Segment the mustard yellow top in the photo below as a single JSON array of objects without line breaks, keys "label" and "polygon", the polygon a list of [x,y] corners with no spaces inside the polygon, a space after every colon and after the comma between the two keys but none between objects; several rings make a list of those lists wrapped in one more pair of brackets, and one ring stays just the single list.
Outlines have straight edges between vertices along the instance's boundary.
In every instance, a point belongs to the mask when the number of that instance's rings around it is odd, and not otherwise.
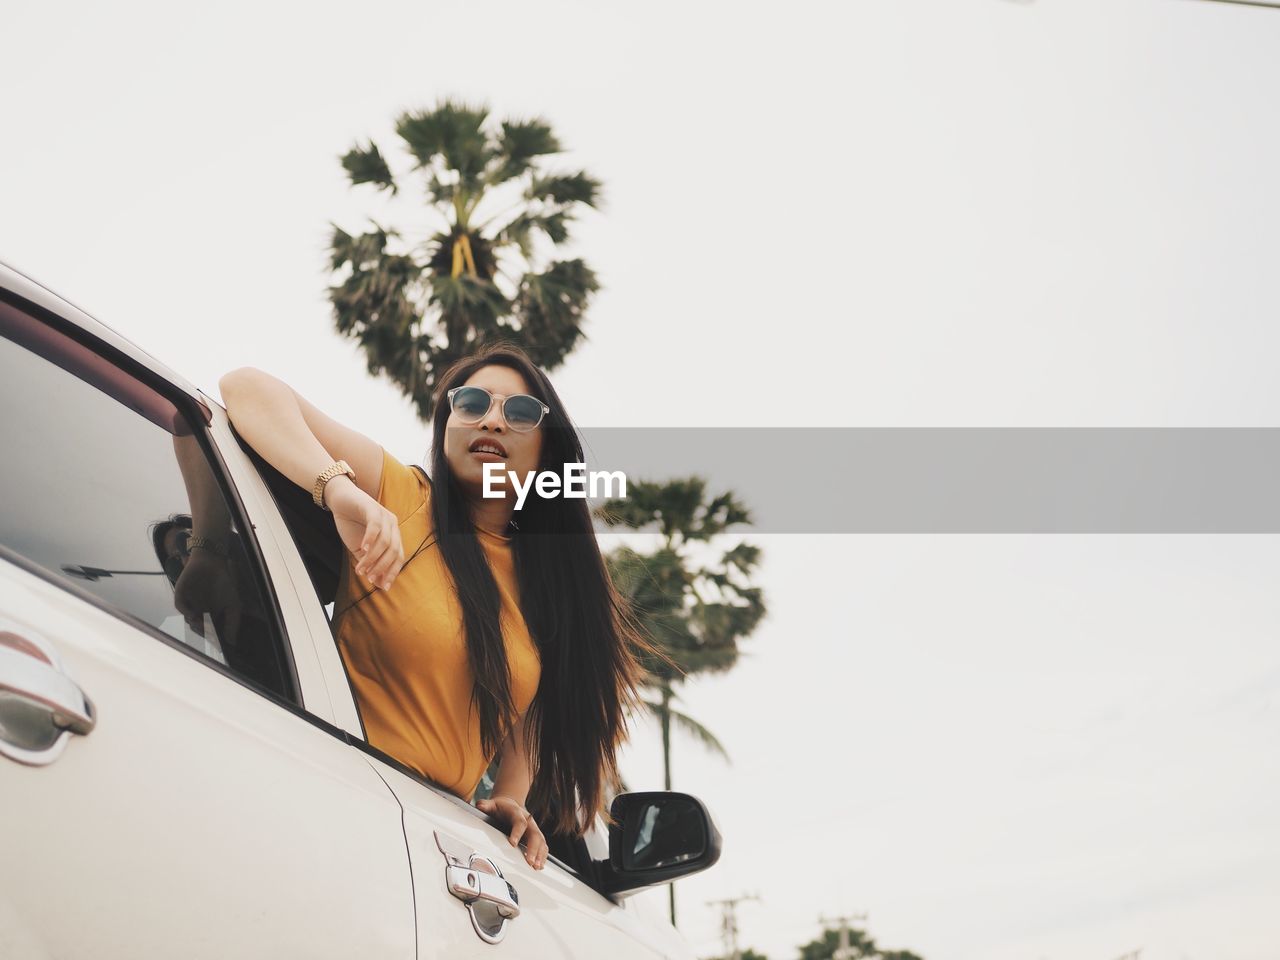
[{"label": "mustard yellow top", "polygon": [[[389,591],[376,590],[345,613],[347,606],[370,590],[369,581],[354,572],[355,559],[346,549],[333,611],[338,617],[336,637],[370,744],[463,798],[470,799],[492,758],[482,751],[478,712],[472,700],[473,680],[467,657],[461,608],[441,552],[433,542],[403,567]],[[476,533],[495,577],[501,599],[500,622],[508,654],[514,706],[522,716],[536,693],[540,675],[540,660],[521,613],[510,539],[480,530]],[[434,530],[430,505],[431,485],[418,473],[383,450],[382,478],[377,500],[397,516],[406,561]]]}]

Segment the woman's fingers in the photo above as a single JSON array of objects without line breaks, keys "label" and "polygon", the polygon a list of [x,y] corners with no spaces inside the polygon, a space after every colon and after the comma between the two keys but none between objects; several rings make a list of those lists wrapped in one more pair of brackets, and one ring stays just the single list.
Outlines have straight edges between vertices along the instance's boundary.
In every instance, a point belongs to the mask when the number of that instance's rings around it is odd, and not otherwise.
[{"label": "woman's fingers", "polygon": [[522,812],[516,812],[511,819],[509,841],[514,846],[518,846],[521,839],[525,833],[531,820],[527,814]]},{"label": "woman's fingers", "polygon": [[548,845],[541,830],[531,816],[526,812],[519,830],[513,829],[512,838],[518,845],[519,839],[523,838],[525,847],[525,858],[531,867],[539,870],[543,868],[549,851]]},{"label": "woman's fingers", "polygon": [[363,557],[374,546],[380,531],[380,526],[376,521],[381,518],[385,508],[380,508],[376,505],[371,505],[365,512],[363,518],[365,529],[358,549],[357,554]]},{"label": "woman's fingers", "polygon": [[359,558],[356,569],[359,574],[366,577],[373,572],[374,566],[388,546],[388,532],[386,518],[382,511],[378,511],[368,518],[362,542],[357,554]]},{"label": "woman's fingers", "polygon": [[356,571],[378,587],[387,588],[403,563],[403,551],[396,517],[389,511],[383,510],[376,520],[368,525],[364,540],[363,552],[359,556]]},{"label": "woman's fingers", "polygon": [[374,546],[366,555],[365,565],[367,571],[366,576],[370,582],[380,587],[385,587],[384,581],[388,567],[395,560],[392,533],[396,528],[389,518],[383,516],[380,520],[380,529]]},{"label": "woman's fingers", "polygon": [[390,536],[391,542],[383,558],[383,563],[377,571],[378,581],[385,589],[389,589],[403,564],[404,560],[398,525],[393,525]]},{"label": "woman's fingers", "polygon": [[540,829],[530,817],[528,823],[528,830],[526,834],[526,858],[530,865],[537,869],[543,869],[548,852],[548,845]]},{"label": "woman's fingers", "polygon": [[509,822],[509,842],[517,848],[523,839],[525,847],[524,856],[530,866],[536,869],[543,869],[549,852],[548,844],[542,832],[528,811],[510,801],[500,804],[490,797],[476,801],[476,807],[484,812],[492,814],[505,814]]},{"label": "woman's fingers", "polygon": [[404,555],[398,522],[394,515],[389,513],[387,518],[389,526],[388,535],[388,547],[382,558],[382,562],[376,572],[380,582],[389,588],[404,561]]},{"label": "woman's fingers", "polygon": [[185,618],[189,621],[200,613],[189,599],[189,592],[188,585],[181,576],[175,586],[173,597],[175,609]]},{"label": "woman's fingers", "polygon": [[404,549],[398,524],[394,524],[392,532],[392,550],[393,558],[386,576],[387,587],[389,588],[396,578],[405,561]]}]

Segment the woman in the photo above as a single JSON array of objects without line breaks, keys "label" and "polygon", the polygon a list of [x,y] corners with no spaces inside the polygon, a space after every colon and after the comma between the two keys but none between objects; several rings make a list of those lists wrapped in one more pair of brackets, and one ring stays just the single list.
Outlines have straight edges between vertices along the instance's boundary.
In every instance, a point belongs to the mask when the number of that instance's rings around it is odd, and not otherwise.
[{"label": "woman", "polygon": [[336,635],[370,743],[468,801],[495,755],[500,761],[492,796],[476,805],[505,824],[513,846],[523,841],[527,862],[541,870],[547,855],[546,833],[579,835],[587,829],[617,777],[616,751],[626,732],[626,712],[637,703],[638,651],[647,650],[606,572],[584,499],[541,498],[532,489],[517,517],[512,483],[494,485],[503,498],[484,497],[484,464],[493,462],[525,483],[531,473],[583,461],[580,441],[548,378],[520,349],[500,344],[453,364],[436,384],[430,477],[399,462],[374,441],[329,418],[279,380],[247,367],[221,379],[222,396],[236,430],[261,456],[330,511],[346,550],[334,613]]}]

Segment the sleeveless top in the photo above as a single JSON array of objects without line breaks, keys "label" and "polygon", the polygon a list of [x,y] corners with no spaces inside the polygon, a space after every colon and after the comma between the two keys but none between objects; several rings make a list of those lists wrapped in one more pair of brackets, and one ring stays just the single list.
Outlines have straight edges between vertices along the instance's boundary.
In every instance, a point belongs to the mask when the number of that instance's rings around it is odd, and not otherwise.
[{"label": "sleeveless top", "polygon": [[[345,549],[334,608],[335,635],[370,744],[468,801],[492,759],[482,749],[478,709],[473,700],[474,679],[468,663],[462,614],[452,578],[434,541],[412,556],[425,539],[434,536],[430,483],[424,475],[398,461],[384,449],[382,476],[377,500],[397,517],[406,563],[389,590],[376,590],[355,604],[372,586],[354,570],[355,558]],[[539,688],[540,658],[522,617],[510,539],[478,529],[476,535],[492,570],[501,598],[500,621],[509,663],[513,704],[522,717]]]}]

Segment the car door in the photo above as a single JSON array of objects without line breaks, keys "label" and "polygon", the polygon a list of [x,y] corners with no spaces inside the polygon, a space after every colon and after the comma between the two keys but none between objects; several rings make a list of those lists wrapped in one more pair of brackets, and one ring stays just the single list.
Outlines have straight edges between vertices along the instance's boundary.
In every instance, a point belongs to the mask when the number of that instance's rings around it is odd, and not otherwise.
[{"label": "car door", "polygon": [[[477,809],[459,798],[447,796],[390,759],[379,759],[379,769],[403,804],[405,832],[412,861],[418,913],[419,955],[464,958],[571,958],[621,960],[693,958],[694,954],[667,923],[643,917],[624,900],[615,902],[594,891],[586,878],[552,856],[540,872],[530,867],[516,848]],[[505,895],[517,902],[519,915],[504,921]],[[490,901],[474,896],[482,891],[495,896]]]},{"label": "car door", "polygon": [[106,329],[12,272],[0,267],[0,447],[6,455],[0,489],[0,794],[4,818],[0,849],[0,956],[7,958],[412,958],[415,954],[414,904],[399,803],[366,757],[347,743],[321,675],[307,618],[265,516],[262,502],[240,498],[209,431],[210,412],[173,376]]}]

